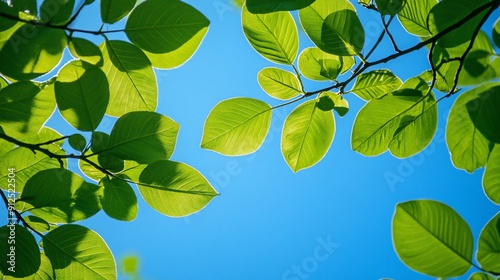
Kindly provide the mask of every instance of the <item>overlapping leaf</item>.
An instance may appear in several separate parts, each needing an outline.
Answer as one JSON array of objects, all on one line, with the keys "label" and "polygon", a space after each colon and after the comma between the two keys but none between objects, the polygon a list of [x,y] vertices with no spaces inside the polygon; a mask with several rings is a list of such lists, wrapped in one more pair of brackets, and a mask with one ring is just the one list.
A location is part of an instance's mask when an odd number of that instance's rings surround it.
[{"label": "overlapping leaf", "polygon": [[108,23],[112,24],[120,20],[128,14],[132,9],[137,1],[135,0],[100,0],[100,8],[101,18],[104,23]]},{"label": "overlapping leaf", "polygon": [[481,266],[484,270],[496,273],[500,273],[500,214],[497,214],[494,218],[489,221],[483,229],[479,237],[477,255],[477,259]]},{"label": "overlapping leaf", "polygon": [[487,161],[490,150],[490,142],[500,143],[500,131],[499,124],[496,120],[500,119],[498,108],[500,101],[500,83],[490,83],[478,87],[463,93],[459,96],[453,105],[448,119],[446,131],[446,140],[451,156],[453,164],[458,168],[471,172],[485,165]]},{"label": "overlapping leaf", "polygon": [[369,100],[378,98],[386,94],[390,93],[394,90],[398,88],[402,85],[402,81],[398,77],[388,70],[380,69],[382,70],[375,70],[362,74],[358,76],[355,83],[353,87],[350,91],[354,92],[358,96],[364,100]]},{"label": "overlapping leaf", "polygon": [[106,113],[113,116],[120,116],[126,113],[134,111],[154,111],[157,105],[158,93],[155,74],[152,67],[151,63],[147,57],[140,49],[133,45],[124,41],[112,40],[104,43],[100,46],[103,58],[103,64],[102,69],[105,73],[108,79],[110,91],[110,100]]},{"label": "overlapping leaf", "polygon": [[139,179],[140,183],[138,186],[141,194],[144,199],[152,208],[165,215],[175,217],[186,216],[199,211],[203,208],[218,194],[202,174],[190,166],[182,163],[164,160],[149,164],[142,172]]},{"label": "overlapping leaf", "polygon": [[406,0],[406,2],[402,9],[398,14],[398,18],[401,23],[408,33],[422,37],[426,37],[430,35],[427,26],[427,18],[433,6],[434,6],[439,2],[436,0]]},{"label": "overlapping leaf", "polygon": [[[3,274],[19,278],[29,276],[37,272],[41,264],[40,253],[37,243],[33,235],[25,228],[20,225],[14,223],[10,223],[7,225],[0,227],[0,269]],[[14,244],[8,237],[12,236],[14,234]]]},{"label": "overlapping leaf", "polygon": [[299,56],[298,65],[300,72],[307,78],[320,81],[327,80],[335,80],[339,74],[345,73],[347,71],[353,66],[355,62],[353,58],[348,56],[339,56],[326,53],[317,48],[305,48]]},{"label": "overlapping leaf", "polygon": [[365,36],[363,28],[354,8],[348,0],[331,1],[327,0],[316,0],[313,4],[299,11],[300,21],[305,31],[314,44],[322,50],[331,54],[343,56],[349,56],[358,55],[362,49],[364,45]]},{"label": "overlapping leaf", "polygon": [[154,112],[131,112],[120,117],[116,123],[110,135],[109,143],[103,151],[123,160],[132,160],[141,163],[151,163],[155,161],[170,158],[174,150],[179,129],[179,124],[167,117]]},{"label": "overlapping leaf", "polygon": [[268,13],[279,11],[288,11],[301,9],[308,6],[316,0],[250,0],[246,2],[247,7],[250,12],[255,14]]},{"label": "overlapping leaf", "polygon": [[69,223],[85,219],[97,213],[101,208],[99,198],[102,194],[101,189],[97,186],[84,181],[80,176],[66,169],[57,168],[53,169],[42,170],[31,177],[26,183],[20,198],[16,201],[16,208],[24,212],[28,211],[37,216],[49,222],[58,223]]},{"label": "overlapping leaf", "polygon": [[206,120],[201,143],[201,147],[207,149],[215,151],[225,155],[243,155],[251,153],[255,151],[262,145],[269,130],[271,122],[272,111],[270,106],[266,103],[255,99],[247,98],[233,98],[218,103],[212,110]]},{"label": "overlapping leaf", "polygon": [[289,12],[276,12],[268,14],[252,14],[244,5],[242,12],[242,25],[245,36],[252,47],[261,55],[272,62],[291,65],[295,60],[298,53],[298,48],[299,44],[298,37],[298,31],[292,16]]},{"label": "overlapping leaf", "polygon": [[43,246],[45,253],[51,262],[57,279],[72,279],[77,275],[83,279],[116,279],[117,275],[115,260],[109,248],[103,239],[96,233],[91,230],[79,225],[64,225],[55,229],[43,237]]},{"label": "overlapping leaf", "polygon": [[127,182],[114,178],[113,179],[103,178],[99,184],[104,187],[103,195],[101,199],[102,208],[107,215],[117,220],[130,221],[134,220],[137,215],[138,210],[137,199],[136,195],[131,187]]},{"label": "overlapping leaf", "polygon": [[324,111],[318,108],[315,100],[310,100],[300,105],[289,115],[285,121],[281,141],[281,149],[285,160],[291,169],[295,172],[312,166],[321,160],[325,155],[330,147],[334,137],[335,131],[335,125],[332,111]]},{"label": "overlapping leaf", "polygon": [[65,120],[78,130],[85,131],[91,131],[95,130],[103,118],[108,106],[109,98],[109,87],[107,78],[103,71],[99,68],[83,61],[72,61],[64,66],[60,71],[55,82],[55,95],[58,107],[61,114]]},{"label": "overlapping leaf", "polygon": [[75,0],[56,0],[58,1],[50,0],[44,0],[40,7],[40,17],[43,23],[48,23],[54,25],[62,25],[66,23],[70,20],[75,4]]},{"label": "overlapping leaf", "polygon": [[463,218],[448,206],[439,202],[427,200],[422,200],[418,201],[411,201],[398,204],[393,218],[392,227],[393,241],[397,254],[404,263],[413,269],[422,273],[435,277],[449,278],[462,275],[468,271],[472,263],[472,254],[474,243],[471,230]]},{"label": "overlapping leaf", "polygon": [[73,57],[78,58],[84,61],[97,66],[102,66],[103,61],[102,60],[102,55],[101,51],[98,46],[91,42],[85,39],[81,38],[72,37],[68,45],[70,52]]}]

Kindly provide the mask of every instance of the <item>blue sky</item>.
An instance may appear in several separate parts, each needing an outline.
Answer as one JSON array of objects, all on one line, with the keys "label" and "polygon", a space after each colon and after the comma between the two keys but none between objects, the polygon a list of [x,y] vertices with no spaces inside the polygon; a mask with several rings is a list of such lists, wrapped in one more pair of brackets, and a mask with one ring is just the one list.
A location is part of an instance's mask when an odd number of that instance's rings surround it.
[{"label": "blue sky", "polygon": [[[500,209],[486,198],[481,185],[483,169],[471,174],[453,168],[444,138],[446,118],[456,96],[439,103],[439,126],[437,135],[427,149],[412,158],[400,160],[387,153],[376,157],[364,157],[350,149],[351,130],[356,114],[364,103],[354,95],[346,95],[352,110],[343,118],[336,117],[336,133],[332,147],[323,160],[314,167],[294,174],[286,164],[280,152],[280,138],[284,119],[298,103],[274,111],[270,133],[260,150],[254,154],[240,157],[227,157],[199,148],[205,119],[215,105],[226,98],[242,96],[260,99],[274,105],[281,104],[262,92],[257,82],[257,74],[260,69],[273,65],[255,52],[246,41],[242,32],[240,12],[226,0],[186,1],[204,13],[211,21],[209,32],[195,56],[179,69],[156,72],[159,85],[159,112],[172,118],[182,125],[173,159],[184,162],[198,169],[221,194],[200,212],[185,218],[169,218],[154,211],[139,198],[139,215],[135,221],[127,223],[110,219],[103,212],[81,223],[96,231],[105,239],[118,261],[129,254],[139,255],[141,276],[145,279],[282,279],[286,280],[309,279],[432,279],[408,268],[399,260],[393,248],[391,236],[391,221],[397,203],[415,199],[433,199],[447,204],[456,210],[469,224],[476,240],[482,228]],[[419,52],[407,58],[401,58],[382,67],[391,69],[404,80],[420,73],[428,66],[425,52]],[[365,27],[367,46],[372,46],[382,27],[374,11],[367,13],[356,5]],[[64,134],[75,133],[56,113],[47,125]],[[82,27],[99,16],[97,8],[86,9],[76,24]],[[372,58],[380,57],[392,51],[391,46],[385,41]],[[419,39],[402,35],[401,48],[417,43]],[[306,89],[313,90],[325,87],[326,83],[306,82]],[[99,128],[109,132],[114,120],[107,117]],[[305,35],[301,33],[300,49],[312,45]],[[393,24],[395,36],[401,35],[401,28]],[[485,30],[489,33],[494,20],[489,20]],[[398,181],[387,180],[388,176],[398,176]],[[87,29],[98,29],[98,23]],[[70,163],[70,167],[76,167],[76,162]],[[497,11],[492,18],[498,19]]]}]

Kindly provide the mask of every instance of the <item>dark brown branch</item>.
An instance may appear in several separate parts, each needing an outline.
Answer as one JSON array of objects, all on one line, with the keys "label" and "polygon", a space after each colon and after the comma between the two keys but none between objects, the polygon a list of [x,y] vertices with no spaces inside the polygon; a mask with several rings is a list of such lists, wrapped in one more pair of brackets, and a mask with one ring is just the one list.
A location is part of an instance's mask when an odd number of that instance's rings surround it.
[{"label": "dark brown branch", "polygon": [[[389,33],[388,27],[390,22],[388,23],[386,23],[385,18],[382,14],[382,21],[384,29],[384,30],[387,34],[394,49],[398,54],[400,51],[400,50],[397,45],[395,41],[395,40],[390,32]],[[395,16],[391,16],[390,20],[392,20],[394,17]]]}]

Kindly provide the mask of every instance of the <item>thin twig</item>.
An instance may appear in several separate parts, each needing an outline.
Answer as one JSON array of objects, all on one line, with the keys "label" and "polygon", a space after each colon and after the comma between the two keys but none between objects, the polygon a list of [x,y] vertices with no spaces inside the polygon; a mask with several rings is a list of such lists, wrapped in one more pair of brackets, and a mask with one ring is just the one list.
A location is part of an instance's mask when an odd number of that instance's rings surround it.
[{"label": "thin twig", "polygon": [[[384,29],[387,34],[394,49],[398,54],[400,51],[400,50],[397,45],[395,41],[395,40],[392,35],[388,29],[388,26],[390,22],[388,23],[386,23],[385,18],[383,15],[381,16]],[[391,20],[395,17],[393,16],[391,16],[390,19]]]}]

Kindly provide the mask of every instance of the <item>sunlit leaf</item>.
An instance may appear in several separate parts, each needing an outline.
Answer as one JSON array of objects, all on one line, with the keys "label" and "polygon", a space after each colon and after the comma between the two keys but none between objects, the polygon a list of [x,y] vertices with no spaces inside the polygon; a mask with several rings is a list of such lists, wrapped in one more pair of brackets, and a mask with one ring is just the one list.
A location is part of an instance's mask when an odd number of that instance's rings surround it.
[{"label": "sunlit leaf", "polygon": [[103,118],[108,106],[109,98],[109,88],[108,81],[105,74],[101,69],[86,62],[77,60],[67,64],[60,70],[55,83],[55,95],[58,108],[63,118],[70,124],[77,129],[83,131],[91,131],[95,130]]},{"label": "sunlit leaf", "polygon": [[494,141],[498,143],[500,139],[500,131],[499,124],[496,120],[500,118],[498,108],[500,101],[500,83],[489,83],[463,93],[457,98],[450,112],[447,123],[446,134],[446,140],[448,148],[451,154],[452,161],[455,167],[471,172],[485,165],[487,160],[490,149],[490,141]]},{"label": "sunlit leaf", "polygon": [[484,190],[489,199],[496,203],[496,204],[500,204],[500,145],[496,144],[493,149],[489,155],[486,165],[486,168],[483,177],[483,184]]},{"label": "sunlit leaf", "polygon": [[493,79],[497,76],[494,65],[491,61],[491,58],[494,54],[493,47],[487,35],[481,30],[477,35],[474,41],[474,45],[465,59],[462,70],[458,82],[459,85],[474,85],[489,81]]},{"label": "sunlit leaf", "polygon": [[[443,0],[433,7],[429,13],[428,18],[428,28],[431,34],[435,35],[463,19],[473,10],[490,1],[488,0]],[[471,37],[486,12],[487,11],[483,11],[456,29],[450,32],[438,40],[438,44],[443,47],[454,47],[471,40]]]},{"label": "sunlit leaf", "polygon": [[50,224],[41,218],[39,217],[30,215],[23,218],[28,223],[30,227],[41,233],[49,231],[51,228]]},{"label": "sunlit leaf", "polygon": [[398,18],[401,23],[408,33],[418,36],[422,37],[426,37],[430,35],[427,26],[427,17],[433,6],[439,2],[436,0],[407,0],[402,10],[398,14]]},{"label": "sunlit leaf", "polygon": [[152,208],[165,215],[175,217],[187,216],[199,211],[207,205],[218,194],[202,174],[192,167],[187,164],[165,160],[161,160],[151,164],[143,170],[140,176],[138,188],[143,198]]},{"label": "sunlit leaf", "polygon": [[477,272],[473,274],[467,279],[470,280],[494,280],[496,279],[492,276],[488,274],[484,273]]},{"label": "sunlit leaf", "polygon": [[317,48],[305,48],[299,56],[298,65],[300,72],[307,78],[320,81],[327,80],[335,80],[339,74],[344,73],[350,69],[351,69],[355,62],[353,58],[349,56],[339,56],[326,53]]},{"label": "sunlit leaf", "polygon": [[135,5],[136,0],[100,0],[100,8],[101,18],[103,22],[111,24],[119,21],[129,13]]},{"label": "sunlit leaf", "polygon": [[493,41],[498,48],[500,48],[500,20],[497,20],[495,23],[492,33],[492,37]]},{"label": "sunlit leaf", "polygon": [[179,129],[179,124],[167,117],[154,112],[131,112],[120,117],[113,128],[110,135],[109,143],[104,150],[114,156],[124,160],[132,160],[141,163],[151,163],[155,161],[170,158],[174,150]]},{"label": "sunlit leaf", "polygon": [[378,11],[383,15],[395,15],[402,10],[402,9],[406,2],[406,0],[375,0]]},{"label": "sunlit leaf", "polygon": [[319,109],[316,104],[317,100],[310,100],[300,105],[289,115],[285,121],[281,141],[281,145],[282,153],[288,165],[295,172],[313,166],[325,156],[331,145],[335,134],[335,125],[332,111],[324,111]]},{"label": "sunlit leaf", "polygon": [[32,134],[23,139],[23,142],[30,144],[36,144],[45,143],[49,142],[59,146],[60,148],[64,143],[64,139],[62,135],[53,129],[45,126],[43,126],[38,132],[37,134]]},{"label": "sunlit leaf", "polygon": [[425,96],[427,90],[422,90],[407,88],[402,88],[377,99],[373,99],[364,106],[359,112],[354,123],[351,140],[352,149],[366,156],[372,156],[380,154],[389,149],[394,156],[402,158],[411,156],[421,151],[430,143],[437,129],[437,108],[435,105],[436,100],[432,92]]},{"label": "sunlit leaf", "polygon": [[125,221],[133,221],[137,215],[138,209],[137,198],[132,188],[127,182],[114,178],[113,179],[103,178],[99,184],[104,187],[103,195],[101,199],[102,208],[107,215],[115,219]]},{"label": "sunlit leaf", "polygon": [[281,11],[268,14],[251,14],[245,5],[242,11],[242,25],[245,36],[252,47],[265,58],[273,62],[283,64],[293,64],[298,53],[298,47],[299,45],[297,28],[290,12]]},{"label": "sunlit leaf", "polygon": [[[9,174],[9,168],[15,168],[15,191],[21,193],[25,187],[25,183],[34,175],[40,171],[60,167],[60,163],[57,159],[51,158],[47,155],[40,152],[34,153],[30,149],[22,147],[17,147],[0,157],[0,181],[8,182]],[[52,145],[43,147],[54,153],[60,154],[65,152],[57,146],[53,144]],[[7,184],[2,184],[1,188],[7,190]],[[67,160],[63,160],[64,164]]]},{"label": "sunlit leaf", "polygon": [[418,200],[398,204],[393,218],[392,227],[393,243],[396,251],[401,260],[411,268],[419,272],[435,277],[450,278],[462,275],[468,271],[472,263],[472,254],[474,243],[470,228],[460,215],[448,206],[439,202],[427,200]]},{"label": "sunlit leaf", "polygon": [[316,0],[247,0],[246,3],[248,10],[252,13],[256,14],[269,13],[279,11],[288,11],[301,9],[308,6]]},{"label": "sunlit leaf", "polygon": [[275,98],[283,100],[287,100],[296,97],[301,94],[301,87],[299,81],[293,73],[277,68],[265,68],[258,73],[258,81],[263,90],[269,95]]},{"label": "sunlit leaf", "polygon": [[358,76],[355,83],[353,87],[350,91],[355,93],[358,96],[364,100],[369,100],[377,98],[389,93],[398,88],[402,85],[402,81],[398,77],[388,70],[380,69],[382,70],[375,70],[362,74]]},{"label": "sunlit leaf", "polygon": [[212,150],[225,155],[245,155],[256,151],[263,143],[270,127],[272,113],[271,106],[264,102],[255,99],[247,98],[232,98],[218,103],[212,110],[206,120],[201,143],[201,148]]},{"label": "sunlit leaf", "polygon": [[14,137],[18,136],[23,137],[30,134],[36,134],[54,111],[55,105],[54,89],[52,85],[46,87],[42,89],[34,83],[30,82],[18,82],[9,85],[0,91],[0,124],[7,135]]},{"label": "sunlit leaf", "polygon": [[101,208],[99,198],[102,194],[102,190],[97,186],[84,181],[80,176],[66,169],[58,168],[43,170],[35,174],[27,181],[20,198],[16,202],[16,208],[24,212],[28,211],[32,214],[52,223],[68,223],[85,219],[97,213]]},{"label": "sunlit leaf", "polygon": [[316,105],[320,110],[326,111],[330,110],[334,110],[338,113],[340,117],[343,117],[349,110],[349,106],[347,100],[337,93],[329,92],[324,92],[319,95],[319,97],[320,97]]},{"label": "sunlit leaf", "polygon": [[[152,53],[168,53],[183,47],[183,45],[200,32],[205,33],[209,25],[209,20],[200,12],[191,6],[181,1],[173,0],[149,0],[141,3],[130,14],[125,27],[125,33],[133,44],[146,51]],[[190,42],[190,44],[198,45],[200,41]],[[192,45],[187,48],[192,48]]]},{"label": "sunlit leaf", "polygon": [[[3,74],[16,80],[27,80],[36,78],[50,71],[59,63],[64,49],[67,43],[66,35],[64,30],[34,26],[28,24],[24,24],[14,32],[7,42],[0,50],[0,72]],[[28,31],[31,36],[29,38],[25,35]]]},{"label": "sunlit leaf", "polygon": [[40,10],[40,17],[42,22],[47,23],[54,25],[62,25],[69,21],[71,17],[75,3],[75,0],[56,0],[58,1],[50,0],[44,0],[41,5]]},{"label": "sunlit leaf", "polygon": [[331,54],[343,56],[350,56],[359,54],[364,45],[365,36],[363,28],[353,5],[347,0],[339,0],[335,1],[323,0],[318,0],[309,6],[299,11],[299,15],[300,21],[305,31],[314,44],[322,50]]},{"label": "sunlit leaf", "polygon": [[[36,241],[33,235],[25,228],[20,225],[14,223],[10,223],[7,225],[0,227],[0,267],[1,271],[4,275],[8,275],[16,277],[25,277],[33,274],[38,271],[41,263],[40,252]],[[14,236],[14,244],[12,241],[11,236]]]},{"label": "sunlit leaf", "polygon": [[101,51],[98,46],[91,42],[85,39],[81,38],[72,37],[68,45],[70,52],[73,57],[78,58],[84,61],[97,66],[102,66],[103,61],[102,60],[102,55]]},{"label": "sunlit leaf", "polygon": [[72,279],[77,275],[83,279],[116,279],[117,275],[115,260],[109,248],[103,239],[96,233],[91,230],[79,225],[64,225],[55,229],[43,237],[43,246],[45,253],[51,262],[57,279]]},{"label": "sunlit leaf", "polygon": [[158,93],[156,78],[151,63],[147,57],[140,49],[133,45],[124,41],[117,41],[111,40],[100,45],[103,57],[103,65],[102,69],[108,78],[110,93],[110,99],[106,114],[114,116],[120,116],[126,113],[134,111],[154,111],[157,105]]},{"label": "sunlit leaf", "polygon": [[477,255],[477,259],[482,269],[496,273],[500,273],[500,214],[497,214],[494,218],[489,221],[483,229],[479,237]]}]

